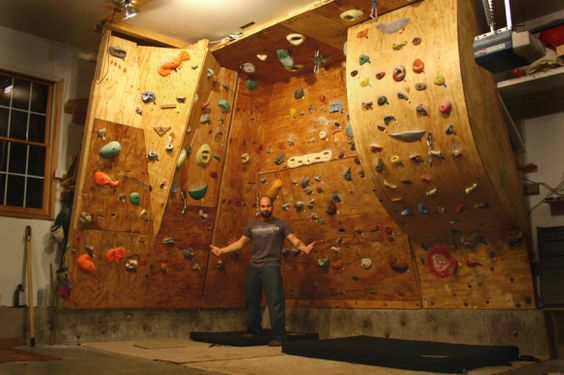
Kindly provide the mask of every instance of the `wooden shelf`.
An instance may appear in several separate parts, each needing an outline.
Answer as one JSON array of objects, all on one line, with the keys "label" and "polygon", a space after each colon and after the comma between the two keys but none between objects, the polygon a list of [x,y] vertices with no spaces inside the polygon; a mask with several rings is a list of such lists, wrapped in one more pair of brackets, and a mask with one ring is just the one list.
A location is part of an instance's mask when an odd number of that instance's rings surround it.
[{"label": "wooden shelf", "polygon": [[564,111],[564,66],[562,66],[551,70],[513,79],[498,82],[497,87],[511,115],[515,119],[522,119],[536,117]]}]

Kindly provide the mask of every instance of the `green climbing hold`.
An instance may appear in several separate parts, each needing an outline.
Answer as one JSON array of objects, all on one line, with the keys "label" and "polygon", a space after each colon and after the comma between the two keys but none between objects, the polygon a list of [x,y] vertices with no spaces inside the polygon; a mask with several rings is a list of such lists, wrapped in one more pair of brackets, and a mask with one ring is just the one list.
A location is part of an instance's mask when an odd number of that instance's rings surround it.
[{"label": "green climbing hold", "polygon": [[298,88],[300,89],[296,89],[294,93],[294,98],[298,100],[304,97],[305,94],[303,88]]},{"label": "green climbing hold", "polygon": [[121,151],[121,147],[120,143],[116,141],[112,141],[105,145],[100,149],[99,154],[102,158],[109,159],[113,158],[119,155],[120,151]]},{"label": "green climbing hold", "polygon": [[249,91],[254,91],[257,87],[257,82],[256,80],[248,79],[245,81],[245,85]]},{"label": "green climbing hold", "polygon": [[185,161],[187,156],[187,152],[186,149],[182,149],[179,154],[178,161],[177,159],[176,169],[177,169],[181,168]]},{"label": "green climbing hold", "polygon": [[361,54],[359,57],[359,63],[360,65],[364,65],[366,63],[371,63],[370,60],[369,56],[365,55],[366,54]]},{"label": "green climbing hold", "polygon": [[140,201],[140,194],[137,192],[131,192],[129,196],[130,203],[134,205],[139,205]]},{"label": "green climbing hold", "polygon": [[278,49],[276,52],[279,60],[286,69],[291,69],[294,65],[294,61],[290,51],[286,49]]},{"label": "green climbing hold", "polygon": [[207,184],[203,184],[203,185],[198,186],[187,191],[189,195],[192,199],[197,200],[201,200],[205,195],[207,191],[208,186]]},{"label": "green climbing hold", "polygon": [[229,111],[229,106],[230,108],[228,101],[224,99],[220,99],[218,102],[218,105],[223,112],[225,112]]}]

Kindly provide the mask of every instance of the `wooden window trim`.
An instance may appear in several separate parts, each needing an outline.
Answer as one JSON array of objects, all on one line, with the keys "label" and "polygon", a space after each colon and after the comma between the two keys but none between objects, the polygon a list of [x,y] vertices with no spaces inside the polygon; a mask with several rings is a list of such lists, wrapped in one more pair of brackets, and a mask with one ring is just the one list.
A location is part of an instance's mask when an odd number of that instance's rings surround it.
[{"label": "wooden window trim", "polygon": [[[6,74],[17,76],[33,81],[45,82],[51,85],[48,95],[48,99],[51,104],[46,115],[46,131],[47,136],[45,144],[46,151],[45,166],[45,173],[43,195],[43,208],[27,208],[21,207],[0,205],[0,216],[21,218],[54,220],[55,198],[56,183],[55,182],[55,172],[58,159],[59,132],[61,127],[63,94],[64,80],[54,81],[38,78],[15,72],[5,71]],[[37,142],[24,141],[23,144],[34,144]]]}]

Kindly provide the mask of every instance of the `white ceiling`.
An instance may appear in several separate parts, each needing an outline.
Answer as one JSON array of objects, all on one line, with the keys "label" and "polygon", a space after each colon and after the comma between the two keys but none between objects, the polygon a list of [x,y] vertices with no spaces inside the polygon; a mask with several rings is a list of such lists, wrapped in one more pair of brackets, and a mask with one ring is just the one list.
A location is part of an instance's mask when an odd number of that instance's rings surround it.
[{"label": "white ceiling", "polygon": [[[221,39],[230,34],[240,31],[241,26],[253,21],[259,25],[301,9],[315,2],[310,0],[141,0],[149,3],[142,7],[138,16],[125,22],[153,32],[189,42],[194,42],[204,38],[212,41]],[[100,35],[94,31],[101,19],[110,15],[116,0],[0,0],[0,25],[10,28],[72,45],[88,51],[96,51],[98,46]],[[513,17],[516,26],[531,19],[541,18],[548,14],[557,14],[557,19],[564,19],[564,0],[511,0]],[[503,0],[495,0],[497,19],[503,20]],[[483,0],[473,0],[481,6]],[[504,26],[504,22],[498,22],[499,27]]]}]

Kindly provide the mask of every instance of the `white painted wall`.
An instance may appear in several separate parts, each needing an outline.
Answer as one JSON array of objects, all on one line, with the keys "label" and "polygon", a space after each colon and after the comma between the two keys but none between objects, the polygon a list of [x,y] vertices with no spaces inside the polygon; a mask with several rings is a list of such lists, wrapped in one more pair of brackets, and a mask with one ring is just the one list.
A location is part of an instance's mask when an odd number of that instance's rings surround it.
[{"label": "white painted wall", "polygon": [[[63,44],[16,31],[0,26],[0,68],[55,81],[64,80],[63,106],[68,99],[88,97],[95,66],[92,62],[85,61],[78,58],[79,50]],[[11,306],[13,293],[19,283],[25,280],[24,270],[25,226],[30,225],[32,229],[32,259],[34,299],[37,304],[37,291],[42,288],[49,288],[50,266],[52,262],[54,272],[58,266],[55,261],[58,249],[50,241],[50,227],[53,221],[21,219],[0,216],[0,306]],[[70,123],[70,115],[63,115],[61,123],[54,125],[59,127],[59,142],[57,168],[65,171],[72,160],[72,156],[77,153],[81,145],[82,133],[82,126]],[[55,215],[60,211],[59,196],[60,188],[57,182]]]},{"label": "white painted wall", "polygon": [[[555,114],[524,120],[522,124],[523,125],[526,147],[525,161],[535,163],[538,167],[538,171],[525,175],[529,179],[538,182],[543,182],[553,187],[555,187],[564,180],[564,112],[560,112]],[[552,216],[550,213],[550,208],[548,204],[542,203],[531,211],[530,221],[533,238],[533,249],[537,255],[538,251],[536,233],[536,227],[564,226],[564,215]],[[548,195],[549,191],[541,186],[540,195],[532,196],[528,197],[529,207],[533,207]]]}]

